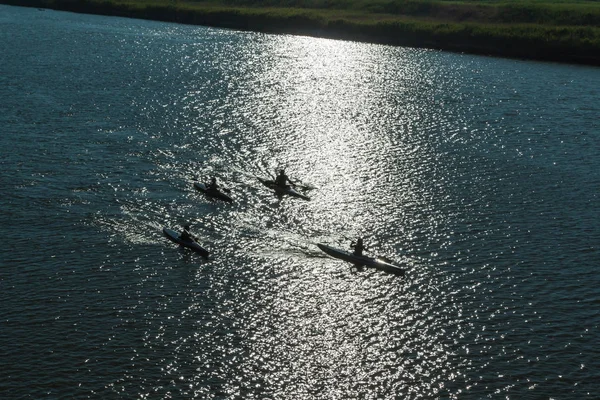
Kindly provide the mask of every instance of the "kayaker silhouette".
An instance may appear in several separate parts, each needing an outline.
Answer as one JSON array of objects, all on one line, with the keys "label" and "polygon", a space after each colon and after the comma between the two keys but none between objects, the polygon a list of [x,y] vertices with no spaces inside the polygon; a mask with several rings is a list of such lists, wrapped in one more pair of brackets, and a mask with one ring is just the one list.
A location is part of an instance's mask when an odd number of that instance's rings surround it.
[{"label": "kayaker silhouette", "polygon": [[283,169],[279,170],[279,174],[276,178],[274,182],[277,186],[284,188],[286,187],[289,181],[290,185],[294,185],[294,183],[288,178]]},{"label": "kayaker silhouette", "polygon": [[216,179],[216,177],[212,177],[210,183],[205,186],[207,186],[207,190],[216,190],[218,189],[218,185]]},{"label": "kayaker silhouette", "polygon": [[363,240],[362,238],[358,238],[356,242],[352,241],[350,247],[354,249],[354,255],[358,256],[362,256],[363,254],[363,250],[365,250],[365,248],[363,244]]},{"label": "kayaker silhouette", "polygon": [[183,240],[195,241],[196,239],[190,232],[190,228],[191,228],[189,224],[187,224],[182,227],[184,228],[180,234],[180,238]]}]

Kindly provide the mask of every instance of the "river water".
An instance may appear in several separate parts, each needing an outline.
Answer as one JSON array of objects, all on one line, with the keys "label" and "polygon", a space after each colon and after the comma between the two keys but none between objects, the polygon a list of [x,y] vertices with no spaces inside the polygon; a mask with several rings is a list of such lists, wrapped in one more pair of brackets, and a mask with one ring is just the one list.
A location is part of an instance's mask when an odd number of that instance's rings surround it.
[{"label": "river water", "polygon": [[[0,6],[0,220],[3,240],[0,246],[0,398],[396,399],[440,398],[564,399],[596,398],[600,390],[600,274],[600,69],[300,37],[263,34],[4,6]],[[358,270],[319,251],[316,242],[344,248],[361,235],[370,253],[388,257],[407,270],[404,278],[371,269]],[[307,187],[311,201],[275,196],[256,179],[270,177],[280,168]],[[162,236],[162,227],[178,229],[187,221],[211,255],[209,261],[179,247]],[[193,189],[192,183],[213,176],[232,191],[233,204],[211,201]]]}]

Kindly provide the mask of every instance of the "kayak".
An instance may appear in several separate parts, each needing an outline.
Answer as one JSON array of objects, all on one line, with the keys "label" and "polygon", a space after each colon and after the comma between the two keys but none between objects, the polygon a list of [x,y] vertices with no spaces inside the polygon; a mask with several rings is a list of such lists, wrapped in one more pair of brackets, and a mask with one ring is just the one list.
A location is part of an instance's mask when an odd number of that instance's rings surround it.
[{"label": "kayak", "polygon": [[347,251],[339,249],[323,244],[316,244],[322,251],[335,258],[341,259],[362,266],[372,267],[380,270],[398,275],[404,275],[404,270],[400,267],[390,263],[380,258],[373,258],[365,256],[359,256]]},{"label": "kayak", "polygon": [[258,178],[261,183],[267,187],[275,191],[279,195],[287,195],[305,200],[310,200],[310,198],[302,194],[289,185],[282,187],[276,184],[271,180],[266,180]]},{"label": "kayak", "polygon": [[232,198],[218,189],[208,189],[206,185],[204,183],[194,182],[194,187],[199,191],[205,193],[208,197],[215,198],[219,199],[226,202],[232,202],[233,200]]},{"label": "kayak", "polygon": [[166,237],[173,242],[190,249],[195,252],[206,258],[209,256],[209,252],[205,248],[201,247],[199,243],[193,240],[185,240],[181,238],[179,233],[171,229],[164,227],[163,232]]}]

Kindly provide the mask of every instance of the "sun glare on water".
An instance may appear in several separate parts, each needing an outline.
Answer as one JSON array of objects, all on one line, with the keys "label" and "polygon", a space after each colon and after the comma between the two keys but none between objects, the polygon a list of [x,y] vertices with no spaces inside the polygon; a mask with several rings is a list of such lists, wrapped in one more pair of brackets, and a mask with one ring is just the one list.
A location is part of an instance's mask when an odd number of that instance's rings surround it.
[{"label": "sun glare on water", "polygon": [[[263,378],[282,395],[310,398],[317,382],[331,382],[318,389],[321,396],[332,399],[338,393],[367,392],[386,394],[405,390],[402,385],[408,370],[415,368],[443,368],[451,354],[440,341],[444,334],[413,326],[416,318],[412,314],[441,312],[422,299],[416,299],[410,289],[411,284],[383,273],[369,271],[349,276],[350,264],[324,256],[314,245],[321,241],[347,250],[350,239],[363,235],[378,255],[394,258],[408,269],[416,267],[415,262],[403,256],[411,239],[417,236],[407,218],[424,199],[419,171],[431,151],[416,127],[422,110],[412,106],[415,96],[414,82],[420,80],[418,60],[400,50],[330,40],[292,37],[279,37],[271,42],[252,84],[259,87],[248,108],[254,131],[258,135],[259,163],[269,172],[284,166],[289,175],[318,188],[309,192],[311,202],[282,202],[276,214],[295,222],[271,228],[274,237],[299,244],[305,256],[291,257],[278,253],[277,258],[263,261],[273,264],[273,269],[289,271],[274,280],[269,294],[265,294],[251,331],[253,359],[247,360],[247,368],[258,362],[268,371]],[[431,382],[423,383],[429,390],[439,390],[444,374],[440,372]],[[372,370],[371,358],[379,358],[377,370]],[[414,274],[409,280],[420,280]]]}]

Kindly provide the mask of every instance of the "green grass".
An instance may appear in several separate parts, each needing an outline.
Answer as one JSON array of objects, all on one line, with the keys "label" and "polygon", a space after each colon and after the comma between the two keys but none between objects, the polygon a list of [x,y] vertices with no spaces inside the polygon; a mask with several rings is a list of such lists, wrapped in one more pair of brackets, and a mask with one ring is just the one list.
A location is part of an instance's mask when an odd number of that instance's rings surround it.
[{"label": "green grass", "polygon": [[0,3],[62,9],[74,11],[160,20],[258,31],[300,34],[399,45],[434,48],[472,53],[600,65],[600,1],[526,0],[522,1],[470,0],[459,1],[399,0],[209,0],[198,1],[168,0],[0,0]]},{"label": "green grass", "polygon": [[214,0],[210,3],[229,6],[258,8],[265,7],[350,11],[360,12],[367,15],[386,14],[397,16],[428,17],[432,19],[459,22],[467,19],[474,22],[499,23],[537,23],[558,25],[569,24],[582,25],[600,25],[600,1],[585,1],[567,2],[562,0],[486,1],[461,1],[399,0],[270,0],[263,1],[251,0]]}]

